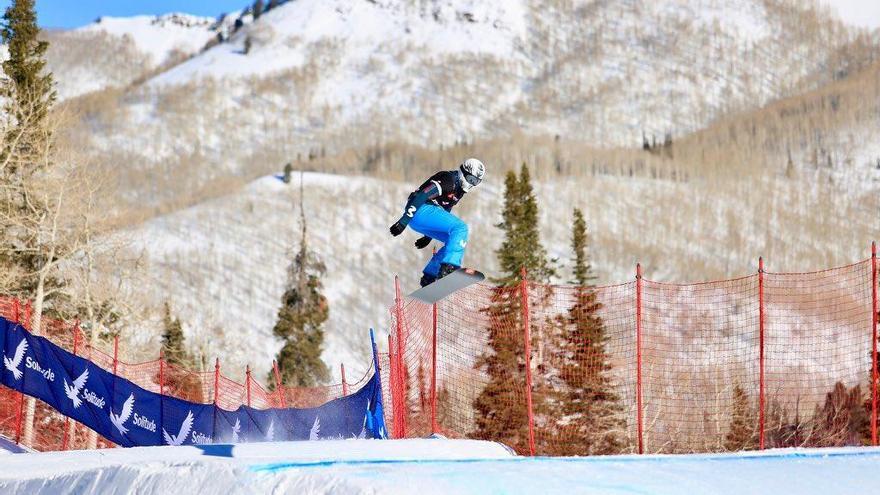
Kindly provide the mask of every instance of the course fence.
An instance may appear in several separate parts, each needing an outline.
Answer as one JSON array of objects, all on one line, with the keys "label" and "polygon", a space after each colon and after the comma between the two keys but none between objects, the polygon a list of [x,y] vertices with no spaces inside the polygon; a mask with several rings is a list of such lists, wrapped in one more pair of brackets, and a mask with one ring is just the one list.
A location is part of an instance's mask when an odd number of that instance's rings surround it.
[{"label": "course fence", "polygon": [[[618,453],[705,452],[797,446],[877,445],[878,403],[877,341],[877,262],[875,246],[870,258],[847,266],[809,273],[767,273],[760,259],[758,273],[735,279],[692,284],[671,284],[645,280],[638,265],[631,282],[599,287],[554,286],[532,283],[523,272],[519,285],[501,288],[483,283],[458,292],[433,306],[402,298],[398,287],[390,321],[388,352],[378,354],[385,416],[392,438],[419,437],[434,434],[501,441],[524,454],[563,455]],[[79,325],[44,318],[41,333],[54,343],[147,390],[202,404],[215,403],[228,411],[244,404],[257,408],[314,407],[362,387],[371,371],[355,383],[342,383],[326,387],[300,388],[282,386],[276,366],[274,391],[263,386],[247,371],[241,382],[222,374],[218,360],[212,370],[198,371],[172,365],[163,359],[131,364],[120,359],[119,340],[114,338],[111,349],[90,345]],[[33,449],[57,450],[90,446],[86,429],[37,400]],[[0,386],[0,434],[21,441],[26,400],[17,392]],[[0,298],[0,315],[30,330],[31,306],[11,298]],[[99,437],[97,448],[114,446]]]},{"label": "course fence", "polygon": [[[312,408],[347,395],[350,390],[358,390],[370,380],[373,366],[355,383],[345,383],[343,367],[343,383],[318,387],[290,387],[282,385],[278,368],[273,362],[275,381],[272,391],[254,379],[249,368],[240,382],[223,374],[218,358],[211,371],[198,371],[166,362],[160,351],[158,359],[139,363],[130,363],[120,359],[120,345],[118,337],[114,337],[110,351],[89,344],[78,322],[69,323],[43,317],[41,335],[62,348],[91,362],[95,365],[148,391],[200,404],[213,404],[230,412],[243,405],[259,409],[292,408]],[[113,447],[113,443],[100,436],[89,442],[89,436],[96,437],[88,428],[64,416],[40,400],[36,400],[33,434],[29,447],[39,451]],[[0,434],[22,443],[25,426],[25,403],[28,399],[15,390],[0,386]],[[31,305],[14,298],[0,298],[0,316],[31,331]]]},{"label": "course fence", "polygon": [[640,266],[629,283],[599,287],[549,286],[529,282],[524,272],[519,286],[503,288],[481,283],[456,293],[433,306],[400,297],[399,287],[391,313],[389,353],[380,357],[386,399],[386,420],[396,438],[435,434],[502,441],[523,454],[551,455],[706,452],[797,446],[877,445],[877,266],[875,246],[871,258],[848,266],[810,273],[767,273],[760,259],[758,273],[736,279],[692,284],[670,284],[643,279]]}]

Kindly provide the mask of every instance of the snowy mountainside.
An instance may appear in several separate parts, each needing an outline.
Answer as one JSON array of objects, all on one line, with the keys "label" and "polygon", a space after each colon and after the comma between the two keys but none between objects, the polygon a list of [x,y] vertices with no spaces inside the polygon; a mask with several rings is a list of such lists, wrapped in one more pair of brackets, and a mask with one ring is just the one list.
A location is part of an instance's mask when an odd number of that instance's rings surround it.
[{"label": "snowy mountainside", "polygon": [[50,43],[47,55],[48,67],[54,74],[59,98],[63,100],[76,97],[90,92],[113,88],[122,88],[164,67],[170,66],[200,52],[209,41],[217,37],[225,28],[224,23],[213,18],[174,13],[159,16],[103,17],[83,27],[66,31],[49,31],[44,34]]},{"label": "snowy mountainside", "polygon": [[100,32],[121,38],[130,38],[138,50],[150,55],[152,63],[157,66],[167,61],[175,50],[189,56],[198,53],[210,39],[216,37],[219,27],[217,20],[209,17],[201,17],[178,13],[172,13],[159,16],[109,17],[98,18],[94,23],[75,30],[75,32]]},{"label": "snowy mountainside", "polygon": [[[852,214],[859,206],[837,193],[821,211],[812,211],[816,195],[829,187],[819,174],[808,184],[775,179],[720,189],[708,185],[599,175],[591,177],[537,182],[536,188],[541,214],[542,241],[561,269],[557,283],[570,280],[570,208],[579,207],[585,212],[591,236],[590,257],[600,284],[623,282],[633,279],[635,262],[641,261],[648,279],[684,282],[754,273],[759,254],[773,271],[822,269],[864,258],[871,234],[871,218]],[[184,322],[188,345],[209,359],[220,355],[225,373],[235,377],[249,363],[259,379],[265,376],[280,345],[272,335],[289,263],[299,243],[299,173],[288,186],[273,176],[265,177],[232,194],[151,220],[127,232],[145,255],[150,279],[136,290],[158,310],[167,300]],[[344,362],[352,380],[359,377],[369,363],[368,328],[377,328],[380,347],[384,344],[394,292],[393,275],[400,274],[404,293],[415,289],[430,248],[418,252],[411,244],[418,236],[410,231],[395,239],[386,230],[400,215],[404,200],[416,185],[363,177],[306,173],[304,189],[310,248],[319,254],[328,269],[323,281],[330,308],[322,358],[337,378],[339,363]],[[489,178],[460,204],[456,212],[471,225],[471,234],[465,265],[481,268],[490,277],[498,274],[494,251],[501,243],[501,231],[493,226],[500,221],[503,186],[500,178]],[[149,349],[158,348],[159,321],[140,330],[136,322],[125,337]],[[784,224],[790,235],[767,236]],[[775,198],[769,205],[763,198]]]},{"label": "snowy mountainside", "polygon": [[828,15],[797,2],[745,0],[663,0],[656,2],[573,2],[561,0],[513,0],[505,3],[473,0],[384,1],[300,0],[280,5],[231,35],[229,39],[133,88],[107,112],[107,124],[83,137],[98,156],[122,149],[130,153],[138,165],[147,167],[189,149],[204,167],[219,163],[233,172],[251,166],[257,153],[304,154],[318,142],[330,152],[393,141],[432,145],[521,132],[532,135],[562,135],[603,147],[640,144],[642,130],[658,136],[687,133],[734,109],[752,108],[796,90],[804,78],[825,69],[827,56],[852,34]]}]

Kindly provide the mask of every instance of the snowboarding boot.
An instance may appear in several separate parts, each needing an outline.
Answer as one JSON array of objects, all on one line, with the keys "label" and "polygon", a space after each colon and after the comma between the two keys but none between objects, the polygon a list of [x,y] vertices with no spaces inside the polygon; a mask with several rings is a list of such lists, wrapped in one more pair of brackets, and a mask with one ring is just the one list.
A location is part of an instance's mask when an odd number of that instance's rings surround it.
[{"label": "snowboarding boot", "polygon": [[437,278],[438,279],[442,278],[454,272],[460,268],[455,265],[447,263],[441,263],[439,272]]},{"label": "snowboarding boot", "polygon": [[423,272],[423,274],[420,281],[420,286],[423,287],[429,285],[434,282],[437,278],[437,277]]}]

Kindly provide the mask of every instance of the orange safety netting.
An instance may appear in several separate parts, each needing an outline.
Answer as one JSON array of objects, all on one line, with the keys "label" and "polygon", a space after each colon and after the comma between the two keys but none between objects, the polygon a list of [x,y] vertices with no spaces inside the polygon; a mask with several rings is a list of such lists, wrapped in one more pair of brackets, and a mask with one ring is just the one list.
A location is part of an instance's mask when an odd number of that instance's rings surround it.
[{"label": "orange safety netting", "polygon": [[871,379],[875,363],[871,352],[876,343],[876,271],[874,258],[848,266],[814,273],[760,273],[736,279],[694,284],[669,284],[640,279],[620,285],[588,288],[527,283],[504,289],[481,283],[458,292],[432,306],[413,300],[401,300],[391,310],[389,353],[380,356],[387,419],[393,437],[415,437],[436,434],[503,441],[521,453],[567,455],[639,452],[649,453],[706,452],[793,446],[854,445],[876,443],[876,381]]},{"label": "orange safety netting", "polygon": [[[392,437],[418,437],[433,434],[503,441],[521,453],[556,455],[595,454],[622,452],[706,452],[771,447],[876,444],[877,407],[876,392],[876,262],[874,258],[847,266],[813,273],[760,273],[736,279],[694,284],[668,284],[638,278],[625,284],[589,288],[528,283],[501,289],[484,283],[456,293],[434,306],[403,299],[393,307],[388,352],[378,355],[387,423]],[[253,407],[313,407],[346,394],[349,384],[307,388],[277,386],[267,390],[247,374],[243,384],[214,371],[194,371],[158,360],[132,364],[119,359],[118,347],[109,353],[87,345],[77,326],[45,319],[43,333],[59,345],[151,391],[230,409],[249,404]],[[37,400],[34,447],[41,451],[85,447],[86,432]],[[0,433],[15,439],[19,437],[23,412],[21,394],[0,388]],[[29,308],[14,299],[0,299],[0,315],[29,327]],[[370,371],[351,386],[354,391],[369,375]]]}]

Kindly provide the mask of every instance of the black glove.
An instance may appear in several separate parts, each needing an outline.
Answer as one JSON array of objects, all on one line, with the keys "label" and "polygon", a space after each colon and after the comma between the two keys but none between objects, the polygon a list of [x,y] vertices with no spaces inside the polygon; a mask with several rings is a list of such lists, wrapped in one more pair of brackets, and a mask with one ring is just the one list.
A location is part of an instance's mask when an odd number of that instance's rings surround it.
[{"label": "black glove", "polygon": [[415,247],[418,249],[422,249],[428,246],[432,240],[433,239],[428,236],[424,236],[415,241]]},{"label": "black glove", "polygon": [[405,230],[406,226],[404,225],[399,221],[398,221],[389,228],[390,232],[394,237],[398,236]]}]

